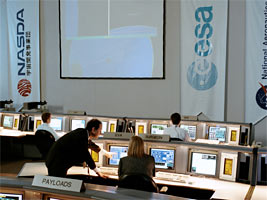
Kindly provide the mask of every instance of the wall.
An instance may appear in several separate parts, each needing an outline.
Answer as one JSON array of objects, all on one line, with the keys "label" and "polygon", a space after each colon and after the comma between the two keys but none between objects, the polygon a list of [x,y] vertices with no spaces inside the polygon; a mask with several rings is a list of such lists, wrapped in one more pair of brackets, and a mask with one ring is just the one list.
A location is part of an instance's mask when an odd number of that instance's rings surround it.
[{"label": "wall", "polygon": [[[113,116],[168,118],[170,114],[176,111],[180,112],[180,101],[179,54],[179,0],[166,0],[166,16],[165,67],[165,80],[72,80],[60,79],[59,52],[59,36],[58,5],[58,1],[45,0],[40,2],[41,56],[41,93],[42,99],[47,101],[52,111],[61,112],[66,112],[69,110],[84,110],[89,114]],[[244,122],[244,36],[244,30],[245,6],[243,1],[233,0],[229,0],[229,19],[227,65],[226,103],[225,110],[225,120],[229,121],[240,122]]]}]

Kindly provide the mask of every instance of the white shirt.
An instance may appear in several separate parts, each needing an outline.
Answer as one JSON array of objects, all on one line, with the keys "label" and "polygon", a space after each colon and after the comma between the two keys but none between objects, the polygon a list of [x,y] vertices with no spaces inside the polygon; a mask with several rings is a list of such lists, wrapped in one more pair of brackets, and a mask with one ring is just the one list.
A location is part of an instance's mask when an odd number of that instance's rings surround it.
[{"label": "white shirt", "polygon": [[167,134],[170,135],[170,138],[178,138],[184,141],[189,141],[191,140],[188,134],[188,131],[179,127],[176,125],[172,125],[172,126],[165,129],[164,130],[163,134]]},{"label": "white shirt", "polygon": [[40,125],[37,127],[37,130],[44,130],[50,132],[54,137],[56,142],[60,137],[52,127],[50,127],[50,125],[46,123],[44,123]]}]

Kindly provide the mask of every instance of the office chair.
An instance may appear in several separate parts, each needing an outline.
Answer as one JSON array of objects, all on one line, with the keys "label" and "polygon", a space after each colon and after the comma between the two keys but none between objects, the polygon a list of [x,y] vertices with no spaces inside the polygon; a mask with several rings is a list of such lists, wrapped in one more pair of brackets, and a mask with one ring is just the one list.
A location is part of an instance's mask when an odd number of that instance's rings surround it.
[{"label": "office chair", "polygon": [[49,132],[45,130],[37,130],[35,134],[35,142],[36,146],[41,154],[42,155],[42,159],[46,159],[46,157],[49,151],[53,144],[54,144],[55,140],[54,136]]},{"label": "office chair", "polygon": [[118,186],[120,188],[124,188],[140,190],[150,192],[154,192],[158,193],[159,191],[157,185],[152,178],[146,175],[142,174],[126,174],[128,175],[124,175],[119,179]]}]

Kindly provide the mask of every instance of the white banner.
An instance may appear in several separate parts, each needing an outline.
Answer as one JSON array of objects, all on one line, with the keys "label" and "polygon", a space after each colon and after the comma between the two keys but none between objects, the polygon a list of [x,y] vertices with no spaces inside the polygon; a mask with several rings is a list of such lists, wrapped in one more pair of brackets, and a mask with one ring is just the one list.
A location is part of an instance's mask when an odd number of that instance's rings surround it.
[{"label": "white banner", "polygon": [[246,96],[245,100],[246,104],[245,115],[245,122],[250,122],[254,123],[262,118],[267,115],[267,0],[247,0],[246,3],[246,68],[246,76],[245,80],[246,86],[245,85]]},{"label": "white banner", "polygon": [[225,87],[226,44],[227,26],[228,0],[182,0],[181,3],[181,51],[181,111],[182,115],[196,115],[202,112],[208,117],[213,120],[224,120]]},{"label": "white banner", "polygon": [[16,104],[20,105],[24,102],[35,101],[40,101],[40,84],[39,61],[39,1],[31,0],[10,0],[5,2],[7,10],[7,24],[8,26],[6,30],[8,34],[8,46],[9,52],[8,57],[9,73],[6,75],[8,76],[9,98],[13,100],[15,105]]}]

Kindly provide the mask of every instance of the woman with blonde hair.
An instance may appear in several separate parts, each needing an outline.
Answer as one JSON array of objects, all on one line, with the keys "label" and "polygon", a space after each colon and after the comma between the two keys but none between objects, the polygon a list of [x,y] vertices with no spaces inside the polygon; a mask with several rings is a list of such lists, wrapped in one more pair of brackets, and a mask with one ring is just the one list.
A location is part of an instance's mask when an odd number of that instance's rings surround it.
[{"label": "woman with blonde hair", "polygon": [[141,174],[146,175],[152,178],[155,174],[155,162],[154,157],[153,157],[144,153],[144,143],[141,137],[137,136],[133,136],[130,141],[129,143],[128,156],[121,158],[119,164],[118,172],[119,178],[123,177],[124,175],[135,174]]}]

